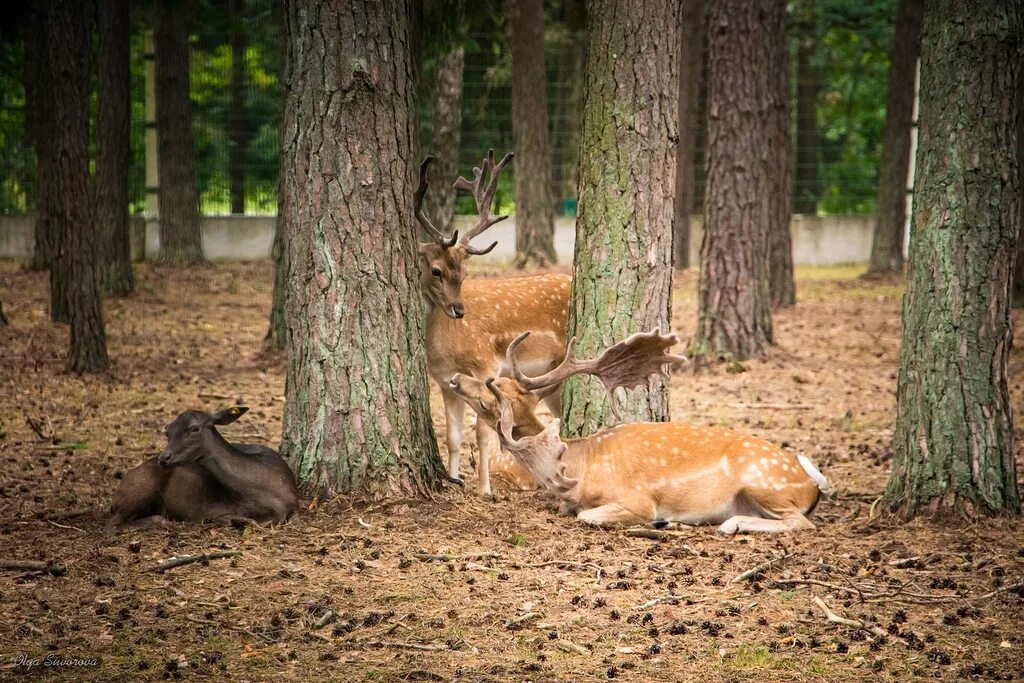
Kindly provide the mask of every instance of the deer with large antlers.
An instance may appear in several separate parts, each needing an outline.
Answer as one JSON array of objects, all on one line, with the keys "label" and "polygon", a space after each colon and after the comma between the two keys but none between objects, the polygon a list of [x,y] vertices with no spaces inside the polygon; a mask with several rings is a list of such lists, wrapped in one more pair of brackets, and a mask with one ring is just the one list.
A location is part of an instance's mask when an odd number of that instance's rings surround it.
[{"label": "deer with large antlers", "polygon": [[[483,379],[500,375],[503,371],[507,346],[528,328],[536,332],[519,352],[520,362],[533,371],[545,371],[558,364],[565,347],[570,278],[562,273],[513,278],[467,280],[466,262],[470,256],[487,254],[498,242],[481,249],[473,246],[470,241],[492,226],[508,217],[491,215],[499,178],[513,154],[509,153],[497,164],[492,149],[480,167],[473,168],[474,179],[458,178],[455,188],[472,194],[480,220],[460,239],[457,231],[448,238],[423,214],[423,201],[429,186],[425,175],[433,157],[427,157],[420,166],[419,185],[414,196],[415,219],[434,240],[420,244],[422,290],[428,307],[426,342],[428,372],[440,386],[445,408],[449,476],[460,480],[462,431],[465,403],[448,385],[456,373]],[[490,457],[500,452],[498,437],[485,422],[478,420],[476,432],[479,453],[478,492],[490,495]],[[497,473],[521,483],[531,479],[519,464],[510,461]],[[560,413],[560,397],[555,393],[547,399],[554,412]]]},{"label": "deer with large antlers", "polygon": [[815,527],[806,517],[829,488],[827,480],[805,456],[792,454],[762,439],[725,428],[695,426],[678,423],[624,423],[584,438],[563,440],[558,437],[559,419],[543,427],[534,412],[541,397],[572,375],[584,373],[597,376],[609,392],[612,412],[617,415],[615,388],[645,385],[649,376],[687,359],[667,352],[679,339],[656,331],[636,334],[604,351],[596,360],[576,360],[571,340],[562,364],[540,376],[528,376],[517,361],[517,348],[529,334],[520,335],[506,350],[511,376],[483,381],[462,375],[453,376],[450,387],[476,410],[479,418],[497,429],[502,447],[531,473],[538,483],[563,499],[562,509],[593,525],[650,523],[657,527],[673,521],[692,525],[719,524],[718,533],[796,531]]}]

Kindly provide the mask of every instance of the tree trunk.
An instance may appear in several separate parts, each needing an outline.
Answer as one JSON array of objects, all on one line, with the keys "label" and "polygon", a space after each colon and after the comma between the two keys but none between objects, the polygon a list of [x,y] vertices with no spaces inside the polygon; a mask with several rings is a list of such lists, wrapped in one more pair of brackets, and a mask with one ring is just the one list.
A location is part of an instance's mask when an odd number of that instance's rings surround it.
[{"label": "tree trunk", "polygon": [[513,145],[515,153],[516,254],[513,265],[518,268],[545,267],[557,261],[554,245],[554,210],[551,192],[551,160],[548,144],[547,82],[544,64],[544,14],[542,0],[504,0],[503,7],[512,53],[512,115]]},{"label": "tree trunk", "polygon": [[1017,158],[1021,196],[1020,200],[1021,214],[1018,220],[1019,224],[1014,271],[1012,278],[1011,306],[1015,308],[1024,307],[1024,51],[1022,51],[1019,65],[1018,80]]},{"label": "tree trunk", "polygon": [[431,190],[426,197],[428,216],[432,218],[433,224],[446,234],[451,234],[456,200],[454,182],[459,174],[458,168],[462,117],[462,105],[464,50],[462,46],[456,46],[439,58],[435,87],[433,115],[433,138],[430,153],[436,158],[430,169]]},{"label": "tree trunk", "polygon": [[130,132],[129,113],[130,99],[129,48],[130,29],[128,0],[105,0],[99,4],[99,40],[98,117],[97,130],[102,132],[97,137],[96,190],[97,226],[103,236],[99,245],[99,262],[104,290],[113,295],[129,295],[134,289],[130,244],[128,183]]},{"label": "tree trunk", "polygon": [[157,0],[155,10],[156,19],[154,31],[159,194],[160,260],[172,263],[191,263],[203,261],[189,93],[189,41],[190,3],[178,0]]},{"label": "tree trunk", "polygon": [[[48,61],[48,19],[47,14],[50,3],[41,0],[33,4],[30,35],[26,43],[26,58],[30,67],[26,70],[26,108],[30,118],[27,127],[35,146],[36,154],[36,166],[34,236],[33,255],[28,265],[31,270],[47,270],[55,259],[58,228],[53,215],[52,197],[57,152],[54,140],[54,96]],[[51,307],[51,318],[55,321],[67,322],[66,308],[62,304],[57,308]]]},{"label": "tree trunk", "polygon": [[248,140],[245,94],[246,82],[246,57],[247,43],[244,28],[245,0],[229,0],[228,9],[230,20],[230,40],[232,56],[232,66],[230,86],[230,101],[228,115],[229,153],[228,165],[230,205],[232,214],[245,214],[245,180]]},{"label": "tree trunk", "polygon": [[[678,115],[678,51],[681,14],[678,3],[635,3],[628,0],[593,0],[587,6],[588,34],[584,113],[579,176],[580,200],[568,333],[578,338],[578,356],[591,357],[633,333],[658,327],[667,331],[671,321],[672,245]],[[596,383],[573,377],[563,389],[563,432],[567,435],[589,434],[606,423],[609,412],[606,391]],[[665,382],[659,376],[621,402],[623,416],[637,420],[664,421],[670,416]]]},{"label": "tree trunk", "polygon": [[906,216],[906,188],[910,157],[911,134],[916,66],[921,44],[922,0],[899,0],[891,48],[885,130],[879,166],[876,220],[868,271],[872,273],[903,272],[903,246]]},{"label": "tree trunk", "polygon": [[682,0],[681,5],[680,58],[679,113],[680,118],[678,140],[675,215],[673,230],[673,260],[675,268],[684,269],[690,267],[690,219],[694,209],[696,141],[696,130],[698,126],[698,110],[699,84],[703,54],[704,0]]},{"label": "tree trunk", "polygon": [[70,341],[67,364],[73,372],[101,372],[109,367],[101,308],[98,235],[91,177],[89,171],[89,118],[92,3],[64,0],[52,4],[49,10],[48,51],[54,102],[54,143],[58,153],[53,199],[57,224],[60,230],[56,260],[51,268],[51,283],[57,280],[62,282],[70,325]]},{"label": "tree trunk", "polygon": [[289,262],[288,291],[285,302],[290,345],[282,448],[305,490],[322,497],[341,492],[369,498],[428,494],[445,478],[431,421],[424,346],[425,320],[418,280],[417,242],[410,209],[418,163],[413,157],[417,123],[416,94],[409,31],[411,0],[348,4],[319,0],[294,0],[287,5],[288,68],[285,121],[296,122],[281,162],[293,177],[286,204],[285,241]]},{"label": "tree trunk", "polygon": [[793,213],[814,216],[817,212],[818,199],[821,191],[819,173],[817,115],[817,103],[819,92],[818,76],[813,60],[817,45],[815,0],[805,0],[799,4],[799,12],[794,22],[797,36],[796,97],[796,155],[793,190]]},{"label": "tree trunk", "polygon": [[576,198],[580,126],[584,96],[583,92],[586,18],[584,0],[565,0],[562,4],[562,20],[568,32],[567,40],[560,54],[557,83],[561,90],[553,105],[553,114],[550,128],[552,151],[552,182],[556,211],[564,198]]},{"label": "tree trunk", "polygon": [[772,340],[768,268],[768,227],[773,206],[768,196],[777,186],[766,177],[774,134],[766,128],[775,94],[771,62],[777,57],[766,23],[782,0],[754,4],[743,0],[724,0],[709,4],[709,75],[708,165],[705,210],[705,229],[701,252],[698,325],[692,348],[696,355],[727,356],[739,361],[760,353]]},{"label": "tree trunk", "polygon": [[971,515],[1019,511],[1007,374],[1011,335],[1009,292],[1020,205],[1020,179],[1017,157],[1018,76],[1022,26],[1021,7],[1015,0],[963,0],[959,2],[927,2],[924,12],[921,55],[920,126],[908,287],[905,294],[893,466],[885,496],[889,505],[907,518],[923,513]]},{"label": "tree trunk", "polygon": [[297,90],[288,80],[292,75],[291,65],[293,45],[284,32],[286,25],[286,12],[282,5],[276,5],[273,16],[281,28],[279,48],[281,56],[278,95],[281,106],[278,131],[279,147],[277,189],[277,210],[274,240],[272,247],[272,261],[274,265],[274,280],[268,330],[264,340],[269,351],[282,351],[288,348],[288,331],[285,300],[288,291],[289,273],[288,249],[284,240],[289,231],[285,223],[293,211],[290,201],[293,190],[293,171],[285,164],[293,162],[296,157],[296,113],[298,109]]},{"label": "tree trunk", "polygon": [[770,42],[768,59],[769,97],[765,127],[767,140],[765,176],[768,182],[769,221],[767,225],[769,256],[769,296],[773,308],[789,307],[797,303],[793,267],[791,227],[791,202],[793,153],[789,102],[791,93],[789,49],[786,28],[786,0],[774,0],[760,4],[764,25]]}]

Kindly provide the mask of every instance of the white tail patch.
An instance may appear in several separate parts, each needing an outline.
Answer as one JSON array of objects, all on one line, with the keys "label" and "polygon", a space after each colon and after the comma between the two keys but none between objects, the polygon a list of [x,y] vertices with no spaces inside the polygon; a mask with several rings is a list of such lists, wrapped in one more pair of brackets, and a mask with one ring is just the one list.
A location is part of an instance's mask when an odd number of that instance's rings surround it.
[{"label": "white tail patch", "polygon": [[827,479],[815,466],[809,458],[802,454],[796,454],[797,459],[808,475],[816,484],[822,494],[827,495],[833,492]]}]

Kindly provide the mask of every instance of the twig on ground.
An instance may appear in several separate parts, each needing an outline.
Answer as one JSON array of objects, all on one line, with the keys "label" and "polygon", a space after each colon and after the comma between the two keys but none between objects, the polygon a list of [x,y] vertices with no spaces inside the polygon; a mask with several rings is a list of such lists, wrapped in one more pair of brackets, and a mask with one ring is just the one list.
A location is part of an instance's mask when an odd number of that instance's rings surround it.
[{"label": "twig on ground", "polygon": [[491,573],[502,573],[500,568],[491,567],[473,562],[465,562],[462,569],[469,571],[479,571]]},{"label": "twig on ground", "polygon": [[85,530],[73,525],[66,525],[60,524],[52,520],[45,520],[50,524],[56,527],[65,529],[69,529],[78,531],[82,533],[87,533]]},{"label": "twig on ground", "polygon": [[848,619],[837,614],[828,607],[821,598],[814,596],[813,601],[821,610],[825,615],[829,621],[833,623],[867,631],[877,636],[884,637],[888,637],[888,633],[876,625],[866,624],[859,620]]},{"label": "twig on ground", "polygon": [[508,619],[505,623],[505,629],[513,629],[522,625],[531,620],[536,619],[542,616],[541,612],[531,611],[519,616]]},{"label": "twig on ground", "polygon": [[978,597],[974,598],[965,597],[965,599],[972,600],[984,600],[989,599],[997,595],[1024,587],[1024,580],[1010,585],[1004,586]]},{"label": "twig on ground", "polygon": [[444,554],[414,553],[413,557],[424,562],[431,562],[435,561],[444,562],[460,561],[482,559],[493,559],[501,557],[499,553],[491,552],[481,552],[477,553],[470,553],[458,555]]},{"label": "twig on ground", "polygon": [[644,528],[631,528],[624,531],[625,535],[629,537],[642,538],[661,541],[676,538],[688,538],[692,536],[694,532],[661,530]]},{"label": "twig on ground", "polygon": [[333,610],[329,609],[311,626],[315,630],[320,629],[335,620],[337,615]]},{"label": "twig on ground", "polygon": [[888,561],[888,565],[895,568],[904,568],[911,567],[921,562],[921,556],[913,556],[915,557],[910,557],[892,560]]},{"label": "twig on ground", "polygon": [[604,569],[599,564],[591,563],[556,560],[537,563],[516,564],[515,567],[520,568],[540,568],[550,566],[558,566],[582,569],[590,569],[596,571],[596,580],[600,581]]},{"label": "twig on ground", "polygon": [[752,579],[758,574],[771,569],[776,565],[786,559],[792,556],[790,553],[785,553],[779,556],[773,557],[762,563],[739,574],[731,580],[731,583],[737,583]]},{"label": "twig on ground", "polygon": [[161,572],[174,568],[192,563],[199,562],[205,563],[211,560],[235,557],[243,554],[239,551],[229,550],[231,551],[217,551],[195,555],[189,555],[172,558],[157,564],[152,569],[152,571]]},{"label": "twig on ground", "polygon": [[[670,595],[652,599],[640,605],[635,606],[631,609],[638,611],[644,610],[662,603],[673,604],[677,604],[682,601],[690,599],[686,596],[678,595]],[[695,600],[694,602],[699,602]]]},{"label": "twig on ground", "polygon": [[754,404],[748,403],[729,403],[727,407],[738,409],[759,409],[782,410],[799,410],[810,409],[819,407],[815,404],[802,403],[798,404],[782,403],[758,403]]},{"label": "twig on ground", "polygon": [[372,647],[419,650],[428,651],[442,651],[450,649],[447,645],[424,644],[399,641],[367,640],[351,640],[335,643],[340,647]]},{"label": "twig on ground", "polygon": [[556,646],[560,649],[568,653],[573,653],[583,655],[587,655],[591,654],[591,650],[585,647],[568,640],[561,639],[556,642]]},{"label": "twig on ground", "polygon": [[201,399],[231,400],[238,398],[235,396],[231,396],[223,394],[208,392],[198,392],[197,397]]},{"label": "twig on ground", "polygon": [[35,571],[46,572],[54,576],[62,576],[66,574],[67,570],[65,566],[55,561],[0,560],[0,569],[7,569],[19,571]]}]

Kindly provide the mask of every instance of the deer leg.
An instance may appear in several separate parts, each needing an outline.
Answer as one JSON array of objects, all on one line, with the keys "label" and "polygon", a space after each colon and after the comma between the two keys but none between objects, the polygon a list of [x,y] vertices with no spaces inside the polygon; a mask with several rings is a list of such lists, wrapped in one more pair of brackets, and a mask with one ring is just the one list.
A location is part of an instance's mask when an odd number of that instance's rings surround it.
[{"label": "deer leg", "polygon": [[796,510],[785,512],[781,519],[769,519],[757,517],[738,515],[727,519],[718,529],[718,534],[724,536],[731,536],[737,533],[773,533],[792,532],[804,530],[811,530],[817,528],[804,515]]},{"label": "deer leg", "polygon": [[601,526],[624,525],[650,522],[654,517],[654,504],[639,507],[650,507],[649,512],[639,513],[633,508],[628,508],[620,503],[611,503],[581,511],[576,518],[590,525]]},{"label": "deer leg", "polygon": [[483,496],[492,496],[489,467],[491,455],[498,452],[500,448],[497,433],[478,418],[476,428],[477,441],[479,453],[478,470],[478,493]]},{"label": "deer leg", "polygon": [[168,519],[162,515],[152,515],[124,523],[115,523],[113,519],[108,525],[108,529],[115,529],[120,530],[133,529],[140,530],[147,529],[158,526],[163,526],[169,523]]},{"label": "deer leg", "polygon": [[448,451],[448,473],[452,479],[461,480],[460,469],[461,461],[462,430],[464,421],[465,403],[457,394],[446,388],[442,382],[442,395],[446,417],[446,443]]}]

